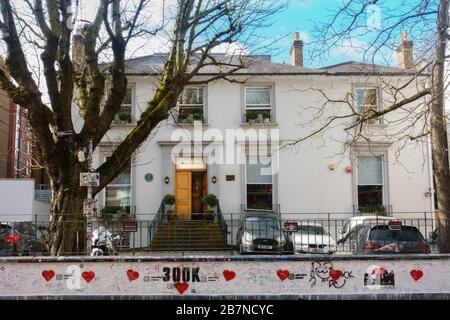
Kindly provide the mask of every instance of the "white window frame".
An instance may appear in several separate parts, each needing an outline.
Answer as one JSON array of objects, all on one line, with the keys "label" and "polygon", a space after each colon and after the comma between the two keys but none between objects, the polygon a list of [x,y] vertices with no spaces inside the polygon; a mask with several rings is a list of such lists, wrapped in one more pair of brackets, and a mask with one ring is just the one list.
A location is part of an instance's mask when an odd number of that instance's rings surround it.
[{"label": "white window frame", "polygon": [[[207,87],[204,85],[193,85],[191,86],[186,86],[183,90],[183,91],[189,89],[201,89],[202,91],[202,96],[203,104],[192,104],[180,103],[180,99],[181,99],[183,93],[181,93],[177,106],[178,115],[180,114],[180,110],[183,108],[196,108],[201,109],[203,117],[203,123],[207,123],[206,116],[206,93]],[[180,122],[178,118],[177,121],[180,124],[187,124]]]},{"label": "white window frame", "polygon": [[[358,209],[359,207],[359,198],[358,189],[359,185],[358,178],[359,173],[358,160],[359,157],[377,157],[381,158],[381,175],[382,185],[381,183],[382,189],[382,201],[381,206],[386,206],[387,205],[386,200],[386,195],[387,189],[385,176],[386,172],[385,163],[385,158],[386,160],[385,154],[357,154],[355,157],[356,170],[355,171],[355,202]],[[363,186],[378,186],[381,184],[360,184]]]},{"label": "white window frame", "polygon": [[[382,109],[381,91],[379,86],[377,85],[360,85],[356,84],[353,89],[354,103],[354,107],[359,111],[366,107],[366,105],[363,105],[362,108],[358,106],[357,95],[357,91],[363,89],[361,90],[366,90],[375,89],[376,91],[376,111],[381,111]],[[364,123],[366,124],[372,125],[383,124],[383,117],[381,116],[374,119],[370,119]]]},{"label": "white window frame", "polygon": [[[114,118],[111,125],[128,125],[135,124],[135,116],[134,118],[135,108],[135,84],[131,83],[127,85],[127,90],[130,89],[131,91],[131,104],[126,103],[122,103],[121,106],[121,108],[125,106],[129,106],[130,108],[131,117],[131,121],[127,123],[123,123],[115,120]],[[119,109],[119,112],[114,116],[116,117],[120,111]]]},{"label": "white window frame", "polygon": [[[246,154],[245,156],[246,161],[244,165],[244,191],[245,211],[255,211],[270,212],[274,212],[274,201],[275,203],[274,188],[275,184],[274,180],[274,176],[272,173],[271,178],[271,183],[251,183],[249,184],[257,185],[266,185],[271,184],[272,186],[272,209],[268,210],[262,209],[256,209],[248,208],[247,197],[247,187],[248,183],[247,178],[247,166],[249,161],[249,157],[258,157],[259,160],[260,155],[256,155]],[[273,158],[271,155],[267,155],[271,160],[271,168],[273,172]]]},{"label": "white window frame", "polygon": [[[262,110],[269,111],[270,113],[270,122],[268,123],[274,123],[275,119],[274,120],[273,95],[273,86],[271,85],[246,85],[244,88],[244,123],[248,123],[246,116],[247,111]],[[268,90],[269,94],[269,105],[267,104],[247,104],[247,90],[249,89],[253,89],[253,90],[257,89],[262,90]]]},{"label": "white window frame", "polygon": [[[108,187],[130,187],[130,215],[132,212],[131,207],[133,207],[133,202],[134,204],[133,197],[133,167],[132,163],[133,164],[132,160],[130,160],[130,183],[128,184],[109,184],[105,186],[103,193],[103,199],[102,203],[103,205],[103,209],[106,205],[106,192]],[[104,154],[103,157],[103,163],[107,161],[108,157],[112,156],[110,155],[112,154]]]}]

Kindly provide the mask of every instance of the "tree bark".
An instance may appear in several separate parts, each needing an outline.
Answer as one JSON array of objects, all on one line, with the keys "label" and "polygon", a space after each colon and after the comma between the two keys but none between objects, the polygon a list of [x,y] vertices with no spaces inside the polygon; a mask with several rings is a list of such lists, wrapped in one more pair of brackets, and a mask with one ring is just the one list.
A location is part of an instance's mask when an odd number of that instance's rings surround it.
[{"label": "tree bark", "polygon": [[444,68],[449,7],[448,0],[441,0],[440,3],[437,30],[436,49],[436,53],[432,77],[432,90],[430,106],[430,122],[431,144],[432,158],[438,208],[439,212],[438,229],[439,227],[439,243],[441,252],[450,252],[450,231],[448,222],[450,217],[450,173],[448,151],[448,145],[444,97],[445,86],[444,79]]}]

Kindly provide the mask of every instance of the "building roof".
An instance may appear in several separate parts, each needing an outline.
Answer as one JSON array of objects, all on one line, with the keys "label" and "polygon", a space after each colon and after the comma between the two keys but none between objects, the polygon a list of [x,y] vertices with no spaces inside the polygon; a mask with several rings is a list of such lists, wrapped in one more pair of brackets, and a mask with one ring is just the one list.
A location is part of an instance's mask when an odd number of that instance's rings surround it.
[{"label": "building roof", "polygon": [[417,71],[414,69],[406,69],[395,67],[364,63],[355,61],[349,61],[347,62],[341,63],[320,68],[321,70],[325,70],[329,75],[414,75]]},{"label": "building roof", "polygon": [[[289,64],[272,62],[269,56],[261,55],[263,56],[234,56],[222,54],[215,54],[213,58],[222,63],[235,64],[240,64],[240,59],[247,64],[247,68],[239,70],[234,74],[243,75],[345,75],[413,75],[416,71],[412,69],[411,70],[394,67],[376,65],[359,62],[351,61],[329,66],[321,68],[310,68],[295,66]],[[129,59],[125,61],[126,73],[129,75],[159,75],[163,69],[168,54],[157,53],[152,55]],[[202,68],[198,73],[200,75],[212,75],[225,72],[231,69],[231,66],[225,66],[209,65]]]}]

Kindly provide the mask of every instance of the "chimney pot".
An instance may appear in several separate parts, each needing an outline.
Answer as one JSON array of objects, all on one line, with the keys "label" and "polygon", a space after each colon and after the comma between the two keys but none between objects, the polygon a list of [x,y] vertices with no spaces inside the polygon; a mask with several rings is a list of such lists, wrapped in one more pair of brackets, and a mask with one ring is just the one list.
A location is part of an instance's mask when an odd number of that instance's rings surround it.
[{"label": "chimney pot", "polygon": [[293,42],[290,51],[290,61],[291,65],[296,66],[303,66],[303,42],[300,38],[300,34],[299,32],[295,32],[293,38]]}]

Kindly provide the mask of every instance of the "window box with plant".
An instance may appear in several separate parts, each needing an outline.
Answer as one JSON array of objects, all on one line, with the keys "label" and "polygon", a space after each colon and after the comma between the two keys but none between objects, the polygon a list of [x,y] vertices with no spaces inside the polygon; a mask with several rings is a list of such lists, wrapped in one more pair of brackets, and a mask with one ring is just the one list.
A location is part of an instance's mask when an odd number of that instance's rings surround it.
[{"label": "window box with plant", "polygon": [[203,97],[204,93],[204,87],[188,87],[184,89],[184,90],[179,99],[178,124],[192,124],[196,121],[200,121],[203,123],[205,122],[204,113],[204,101]]},{"label": "window box with plant", "polygon": [[113,122],[113,124],[131,124],[133,120],[132,117],[132,104],[133,106],[132,97],[132,89],[130,86],[127,90],[127,91],[120,109],[116,115],[115,116]]},{"label": "window box with plant", "polygon": [[369,205],[371,204],[359,207],[359,211],[362,213],[366,214],[381,215],[385,215],[386,211],[384,206],[380,205]]},{"label": "window box with plant", "polygon": [[272,108],[271,87],[257,87],[251,86],[245,88],[245,122],[250,124],[257,123],[269,123],[273,122],[272,112]]},{"label": "window box with plant", "polygon": [[268,110],[247,110],[246,113],[246,123],[252,124],[255,123],[271,123],[271,112]]},{"label": "window box with plant", "polygon": [[114,206],[105,206],[101,211],[102,215],[105,220],[113,220],[124,219],[128,219],[130,215],[130,207]]}]

